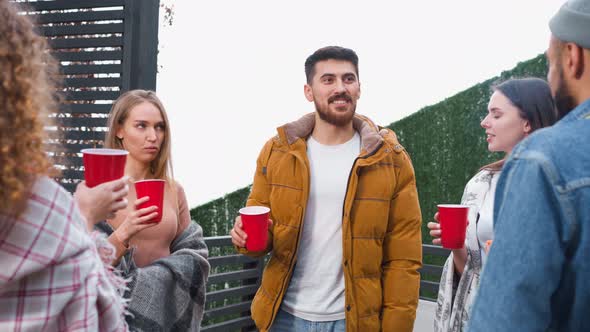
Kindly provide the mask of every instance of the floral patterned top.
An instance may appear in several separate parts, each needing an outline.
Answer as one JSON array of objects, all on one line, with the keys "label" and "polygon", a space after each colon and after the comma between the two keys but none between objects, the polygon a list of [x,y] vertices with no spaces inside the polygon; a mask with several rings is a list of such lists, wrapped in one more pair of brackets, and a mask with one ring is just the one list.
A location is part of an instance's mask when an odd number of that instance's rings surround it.
[{"label": "floral patterned top", "polygon": [[491,186],[493,178],[499,175],[498,171],[482,170],[473,177],[466,185],[462,199],[461,204],[469,206],[468,224],[466,238],[467,260],[463,273],[459,276],[455,272],[453,253],[450,254],[444,266],[441,277],[434,321],[434,332],[450,332],[465,331],[473,303],[476,295],[482,268],[482,251],[477,236],[477,229],[478,217],[484,201],[491,199],[493,204],[495,186]]}]

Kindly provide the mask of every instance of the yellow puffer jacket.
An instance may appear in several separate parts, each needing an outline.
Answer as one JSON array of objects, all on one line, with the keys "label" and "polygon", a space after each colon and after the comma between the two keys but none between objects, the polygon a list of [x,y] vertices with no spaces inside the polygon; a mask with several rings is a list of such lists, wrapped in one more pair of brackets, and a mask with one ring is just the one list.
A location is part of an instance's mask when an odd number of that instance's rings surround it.
[{"label": "yellow puffer jacket", "polygon": [[[350,173],[345,199],[342,222],[343,266],[345,281],[345,310],[347,331],[412,331],[419,294],[419,271],[422,257],[421,236],[421,217],[413,169],[410,158],[391,130],[380,129],[364,116],[356,115],[353,121],[354,128],[361,135],[361,152]],[[273,225],[269,230],[269,239],[266,250],[262,252],[248,252],[240,247],[239,252],[250,256],[258,257],[272,251],[270,260],[264,271],[261,285],[252,303],[252,317],[261,331],[267,331],[276,316],[289,283],[295,265],[309,191],[309,164],[306,152],[306,139],[311,133],[315,124],[315,115],[311,113],[298,120],[278,128],[278,135],[265,144],[257,161],[257,168],[252,189],[247,205],[270,206]]]}]

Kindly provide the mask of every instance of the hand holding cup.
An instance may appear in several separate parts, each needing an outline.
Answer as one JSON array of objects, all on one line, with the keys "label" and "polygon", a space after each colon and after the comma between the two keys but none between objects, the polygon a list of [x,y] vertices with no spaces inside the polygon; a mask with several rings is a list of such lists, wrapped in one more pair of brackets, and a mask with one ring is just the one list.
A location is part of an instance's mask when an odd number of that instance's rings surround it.
[{"label": "hand holding cup", "polygon": [[232,243],[236,246],[240,248],[244,248],[246,244],[247,236],[243,229],[243,224],[241,218],[242,217],[238,215],[235,219],[235,222],[233,227],[230,233],[232,239]]},{"label": "hand holding cup", "polygon": [[236,247],[245,248],[250,251],[261,251],[265,249],[268,236],[268,229],[272,224],[272,220],[269,219],[270,208],[261,206],[251,206],[240,209],[240,215],[235,220],[234,226],[230,232],[232,238],[232,242]]},{"label": "hand holding cup", "polygon": [[154,205],[144,208],[138,208],[143,204],[149,201],[149,197],[145,196],[135,201],[134,206],[134,211],[127,215],[125,220],[115,231],[117,238],[124,243],[122,244],[128,245],[129,240],[138,233],[143,230],[157,225],[158,224],[151,221],[158,216],[158,207]]},{"label": "hand holding cup", "polygon": [[466,231],[468,223],[468,215],[469,207],[465,205],[453,204],[438,204],[438,212],[435,216],[440,222],[439,227],[440,231],[431,231],[431,233],[438,234],[440,237],[440,242],[444,248],[453,249],[459,249],[464,247],[465,243]]},{"label": "hand holding cup", "polygon": [[74,194],[74,198],[82,214],[86,219],[90,231],[96,223],[103,220],[114,218],[116,212],[127,207],[128,202],[126,198],[129,188],[127,182],[129,178],[127,176],[120,179],[100,184],[92,188],[87,187],[86,180],[77,185],[76,190]]},{"label": "hand holding cup", "polygon": [[144,197],[149,197],[149,201],[143,201],[138,205],[138,209],[143,209],[152,206],[156,206],[158,215],[149,222],[158,223],[162,220],[163,212],[163,207],[165,187],[166,181],[159,179],[148,179],[146,180],[135,181],[135,185],[136,195],[138,200]]},{"label": "hand holding cup", "polygon": [[437,222],[428,222],[427,226],[429,230],[429,234],[430,234],[432,238],[433,236],[432,243],[436,245],[441,245],[441,241],[440,236],[441,238],[440,222],[438,218],[439,212],[435,212],[433,219]]}]

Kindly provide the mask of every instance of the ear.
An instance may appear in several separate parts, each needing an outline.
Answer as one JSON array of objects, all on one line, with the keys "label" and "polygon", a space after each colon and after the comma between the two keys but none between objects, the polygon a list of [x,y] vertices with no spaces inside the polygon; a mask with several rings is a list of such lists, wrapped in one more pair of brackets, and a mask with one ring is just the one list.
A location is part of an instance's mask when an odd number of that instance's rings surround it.
[{"label": "ear", "polygon": [[124,132],[123,128],[119,128],[117,131],[116,136],[118,139],[123,140],[124,136],[123,134]]},{"label": "ear", "polygon": [[304,94],[307,100],[311,102],[315,100],[314,99],[311,85],[309,84],[305,84],[304,87]]},{"label": "ear", "polygon": [[564,69],[569,77],[576,79],[580,79],[584,72],[584,58],[583,49],[579,46],[573,43],[566,43],[564,55],[565,59],[563,59]]},{"label": "ear", "polygon": [[524,124],[524,128],[523,128],[525,135],[525,136],[531,133],[532,129],[528,120],[526,120]]},{"label": "ear", "polygon": [[361,88],[361,84],[359,81],[359,88],[357,100],[360,99],[362,90]]}]

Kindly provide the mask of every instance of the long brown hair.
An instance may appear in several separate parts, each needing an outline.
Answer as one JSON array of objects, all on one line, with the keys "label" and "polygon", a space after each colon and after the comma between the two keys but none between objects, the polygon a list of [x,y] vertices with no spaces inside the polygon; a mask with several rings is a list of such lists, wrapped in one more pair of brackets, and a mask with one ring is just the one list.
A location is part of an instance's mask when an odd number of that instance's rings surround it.
[{"label": "long brown hair", "polygon": [[58,109],[55,97],[57,72],[57,63],[48,52],[46,40],[34,32],[34,26],[28,17],[19,14],[17,5],[5,0],[0,0],[0,213],[18,216],[24,211],[29,192],[34,182],[39,176],[56,174],[43,148],[43,143],[46,137],[44,126],[49,121],[48,114],[53,113]]},{"label": "long brown hair", "polygon": [[160,150],[158,154],[151,164],[151,170],[155,179],[163,179],[172,183],[173,176],[171,154],[171,138],[169,122],[164,106],[154,91],[136,89],[126,92],[119,97],[112,106],[109,116],[108,125],[109,130],[106,135],[105,142],[105,147],[116,149],[124,149],[122,142],[116,135],[119,129],[122,127],[129,115],[130,110],[134,107],[144,102],[148,102],[152,104],[159,110],[164,122],[165,127],[164,136]]}]

